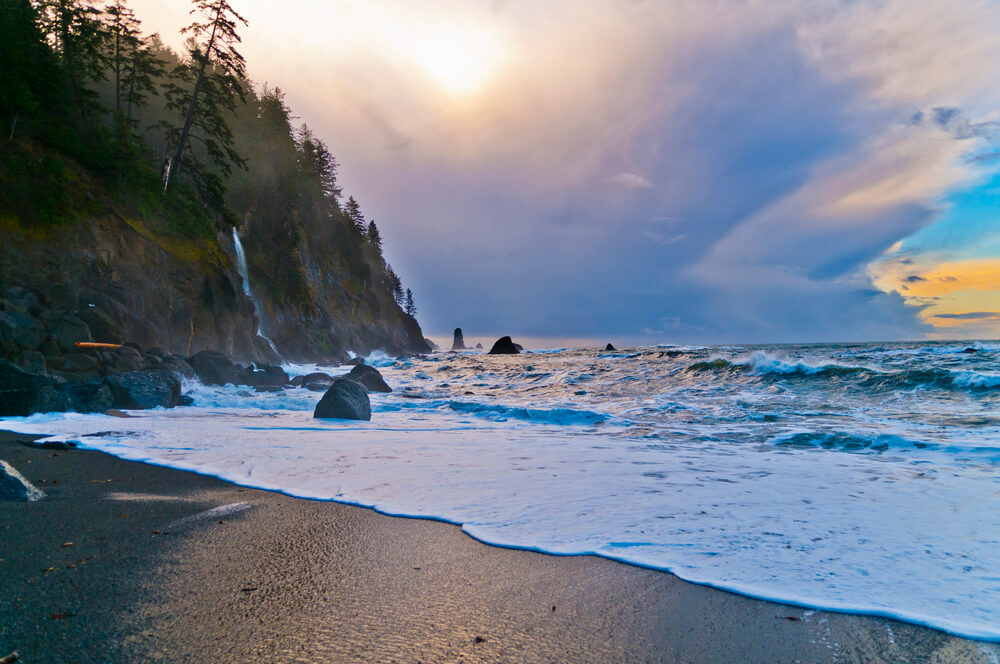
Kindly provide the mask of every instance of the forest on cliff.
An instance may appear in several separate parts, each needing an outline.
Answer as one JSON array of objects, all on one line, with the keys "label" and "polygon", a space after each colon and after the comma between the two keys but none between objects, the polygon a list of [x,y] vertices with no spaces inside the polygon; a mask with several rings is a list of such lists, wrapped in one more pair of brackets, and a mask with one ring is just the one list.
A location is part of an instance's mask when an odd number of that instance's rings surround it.
[{"label": "forest on cliff", "polygon": [[247,21],[225,0],[194,0],[183,53],[173,52],[157,34],[144,34],[139,20],[123,0],[0,0],[0,116],[5,126],[0,142],[0,227],[44,241],[65,228],[113,213],[181,259],[220,255],[233,228],[241,229],[260,316],[280,347],[305,356],[314,345],[323,351],[378,345],[363,338],[379,331],[377,328],[405,327],[403,332],[381,329],[383,338],[414,347],[413,338],[421,343],[412,295],[382,256],[382,238],[375,221],[366,218],[354,197],[345,198],[337,180],[338,164],[327,145],[304,124],[296,126],[280,88],[256,85],[246,75],[239,34]]}]

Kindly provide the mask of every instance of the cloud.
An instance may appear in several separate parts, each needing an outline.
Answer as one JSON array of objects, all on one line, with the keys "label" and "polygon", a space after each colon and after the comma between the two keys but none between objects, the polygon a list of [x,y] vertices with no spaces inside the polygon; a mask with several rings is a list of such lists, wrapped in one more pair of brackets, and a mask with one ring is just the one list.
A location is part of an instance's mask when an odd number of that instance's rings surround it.
[{"label": "cloud", "polygon": [[654,185],[650,181],[636,174],[627,172],[623,172],[614,176],[607,178],[605,182],[619,185],[629,189],[651,189]]},{"label": "cloud", "polygon": [[[971,324],[974,320],[933,316],[994,309],[985,300],[994,292],[973,287],[976,271],[947,256],[909,251],[902,240],[941,218],[949,193],[978,181],[989,162],[1000,105],[1000,68],[983,64],[1000,61],[1000,4],[986,0],[945,3],[934,0],[775,0],[766,4],[726,0],[614,3],[578,0],[570,13],[553,2],[444,0],[417,8],[405,0],[305,3],[313,31],[283,4],[244,0],[251,25],[243,50],[254,78],[280,83],[292,108],[328,143],[340,163],[341,183],[380,224],[389,261],[417,296],[427,332],[446,332],[456,327],[537,335],[589,335],[641,340],[672,335],[700,342],[921,337],[947,321]],[[483,83],[463,98],[436,87],[414,54],[439,35],[439,43],[463,25],[497,45]],[[166,11],[150,0],[136,0],[136,11]],[[387,33],[404,36],[383,44]]]},{"label": "cloud", "polygon": [[987,319],[1000,319],[1000,312],[993,311],[995,312],[972,312],[953,314],[936,314],[934,318],[947,319],[972,320]]}]

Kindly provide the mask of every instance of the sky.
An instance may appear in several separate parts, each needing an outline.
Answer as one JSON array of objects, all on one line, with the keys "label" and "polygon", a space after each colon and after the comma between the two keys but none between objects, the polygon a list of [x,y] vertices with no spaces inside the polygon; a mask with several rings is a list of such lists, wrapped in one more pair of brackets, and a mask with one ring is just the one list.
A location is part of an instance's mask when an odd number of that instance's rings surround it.
[{"label": "sky", "polygon": [[[471,337],[575,338],[628,343],[726,343],[964,338],[1000,339],[1000,2],[975,0],[585,0],[540,2],[536,0],[229,0],[250,23],[241,33],[250,77],[282,89],[293,112],[327,142],[340,164],[340,182],[381,229],[387,258],[414,295],[426,334],[442,336],[458,325]],[[131,0],[144,28],[177,47],[190,5],[176,0]]]}]

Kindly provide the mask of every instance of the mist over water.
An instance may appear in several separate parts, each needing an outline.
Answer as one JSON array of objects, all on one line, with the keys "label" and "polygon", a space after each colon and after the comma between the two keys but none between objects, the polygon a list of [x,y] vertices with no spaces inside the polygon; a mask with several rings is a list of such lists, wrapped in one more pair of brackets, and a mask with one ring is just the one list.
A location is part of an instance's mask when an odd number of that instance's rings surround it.
[{"label": "mist over water", "polygon": [[[1000,344],[911,343],[784,346],[634,348],[612,352],[572,349],[493,357],[474,351],[395,360],[382,355],[371,358],[395,392],[371,395],[374,415],[370,423],[312,419],[312,410],[321,395],[301,389],[259,394],[245,388],[184,385],[195,406],[170,410],[134,411],[132,419],[62,413],[4,420],[5,428],[55,434],[119,456],[212,474],[246,485],[371,506],[387,513],[435,518],[461,524],[467,533],[485,542],[562,554],[590,553],[673,572],[686,579],[755,596],[816,607],[892,616],[977,638],[1000,639]],[[285,365],[293,373],[307,373],[317,367]]]}]

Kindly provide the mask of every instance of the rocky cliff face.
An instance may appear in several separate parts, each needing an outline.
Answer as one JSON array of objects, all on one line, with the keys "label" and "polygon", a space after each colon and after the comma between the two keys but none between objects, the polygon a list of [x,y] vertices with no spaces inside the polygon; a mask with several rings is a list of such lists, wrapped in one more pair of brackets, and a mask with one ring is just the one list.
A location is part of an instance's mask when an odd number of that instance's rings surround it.
[{"label": "rocky cliff face", "polygon": [[[23,228],[8,218],[0,226],[0,356],[33,370],[63,370],[65,362],[73,362],[75,341],[133,342],[144,348],[158,347],[185,357],[208,348],[242,361],[273,362],[277,359],[265,341],[257,336],[258,323],[254,304],[242,291],[231,238],[223,233],[197,241],[178,239],[151,230],[144,222],[109,212],[95,218],[42,228]],[[269,293],[262,299],[267,307],[264,329],[272,332],[278,348],[289,359],[319,361],[341,359],[347,349],[362,353],[377,347],[399,353],[425,350],[418,324],[395,307],[376,299],[367,303],[340,290],[355,277],[349,271],[323,272],[344,267],[321,260],[305,259],[309,271],[310,297],[281,300],[280,294]],[[303,255],[321,249],[303,245]]]},{"label": "rocky cliff face", "polygon": [[273,340],[285,359],[308,360],[325,355],[341,357],[348,350],[363,355],[380,348],[394,355],[431,351],[416,320],[404,312],[394,299],[386,282],[386,267],[380,255],[359,241],[351,226],[338,220],[318,221],[301,217],[285,221],[251,214],[245,218],[240,230],[247,259],[253,296],[259,306],[263,332]]},{"label": "rocky cliff face", "polygon": [[17,360],[25,353],[40,353],[51,366],[61,355],[71,352],[75,341],[135,342],[144,348],[159,347],[186,356],[208,347],[241,359],[261,361],[274,357],[264,341],[257,338],[254,306],[243,296],[231,256],[225,252],[224,237],[198,242],[169,241],[151,232],[143,223],[110,212],[97,218],[38,229],[25,229],[6,223],[0,245],[0,340],[4,357]]}]

